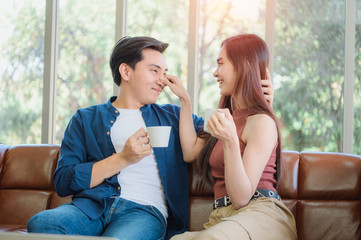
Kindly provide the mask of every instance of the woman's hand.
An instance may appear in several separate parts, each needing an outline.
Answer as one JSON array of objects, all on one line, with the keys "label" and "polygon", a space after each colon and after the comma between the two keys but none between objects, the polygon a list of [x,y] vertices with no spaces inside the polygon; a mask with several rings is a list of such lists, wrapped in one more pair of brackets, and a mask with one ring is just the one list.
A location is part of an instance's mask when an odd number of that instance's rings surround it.
[{"label": "woman's hand", "polygon": [[168,86],[175,95],[178,96],[181,101],[187,100],[191,100],[190,99],[189,95],[186,89],[178,77],[170,75],[164,75],[164,76],[160,78],[160,80],[164,85]]},{"label": "woman's hand", "polygon": [[274,98],[274,89],[271,78],[268,68],[266,70],[266,78],[265,80],[261,80],[261,84],[262,90],[266,99],[270,104],[272,106]]},{"label": "woman's hand", "polygon": [[207,122],[207,127],[211,135],[222,141],[231,142],[231,141],[236,142],[240,141],[238,139],[237,130],[232,116],[229,111],[229,109],[218,109],[217,113],[216,113],[210,117],[210,118]]},{"label": "woman's hand", "polygon": [[166,75],[160,78],[160,80],[164,85],[168,86],[175,95],[178,96],[182,103],[180,114],[179,125],[179,132],[182,149],[183,154],[183,158],[185,162],[191,162],[195,160],[199,154],[205,142],[197,136],[194,126],[193,118],[192,113],[192,108],[189,95],[186,89],[178,78],[178,77],[170,75]]}]

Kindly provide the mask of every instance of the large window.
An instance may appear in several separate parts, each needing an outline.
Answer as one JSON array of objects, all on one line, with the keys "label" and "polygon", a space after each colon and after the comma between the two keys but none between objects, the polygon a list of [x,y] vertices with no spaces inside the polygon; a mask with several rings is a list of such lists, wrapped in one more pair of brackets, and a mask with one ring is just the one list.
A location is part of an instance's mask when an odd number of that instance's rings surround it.
[{"label": "large window", "polygon": [[216,67],[216,60],[220,50],[221,42],[229,36],[245,33],[254,33],[264,38],[265,28],[265,0],[250,1],[246,0],[233,1],[215,0],[200,0],[200,7],[199,52],[199,70],[198,74],[199,78],[199,109],[198,114],[203,115],[205,108],[216,108],[220,97],[218,84],[213,76],[213,73]]},{"label": "large window", "polygon": [[14,0],[12,1],[2,1],[0,9],[0,142],[8,144],[33,143],[40,143],[41,135],[43,69],[44,43],[45,0],[24,1],[26,0]]},{"label": "large window", "polygon": [[[130,36],[150,36],[164,42],[169,43],[169,46],[164,53],[166,60],[169,74],[178,76],[183,81],[184,85],[187,85],[187,56],[188,16],[188,0],[175,0],[171,1],[165,0],[146,1],[140,0],[134,0],[128,2],[127,21],[127,26],[126,33]],[[170,103],[175,104],[179,104],[179,99],[173,95],[167,87],[164,92],[160,95],[158,102],[160,104]]]},{"label": "large window", "polygon": [[276,33],[275,44],[274,75],[275,84],[277,88],[274,108],[285,125],[284,134],[285,134],[284,145],[286,149],[297,150],[309,150],[342,152],[343,100],[345,31],[345,2],[324,0],[315,1],[311,0],[285,0],[277,2],[275,28]]},{"label": "large window", "polygon": [[[271,71],[276,93],[273,107],[284,124],[283,135],[283,149],[302,151],[307,150],[341,152],[353,142],[353,153],[361,154],[361,65],[361,2],[356,0],[301,0],[269,0],[191,0],[156,0],[152,1],[132,0],[103,1],[99,0],[81,1],[60,0],[2,1],[0,12],[0,142],[12,145],[26,143],[60,143],[65,129],[71,117],[77,109],[105,102],[117,91],[113,84],[108,61],[116,37],[125,34],[131,36],[151,36],[170,44],[165,54],[170,74],[177,75],[190,90],[190,94],[197,113],[202,116],[205,108],[216,107],[220,96],[217,82],[213,75],[221,42],[227,37],[242,33],[255,33],[265,39],[269,47],[272,59]],[[355,26],[356,38],[353,55],[345,46],[352,35],[346,33],[346,18]],[[180,104],[179,100],[167,89],[160,97],[158,103]],[[53,30],[58,26],[55,38],[49,41],[57,46],[57,54],[48,50],[48,27]],[[355,59],[354,80],[345,76],[349,66],[344,64],[351,59]],[[54,61],[56,76],[47,77],[48,60],[44,61],[44,56]],[[343,125],[352,118],[349,108],[350,103],[353,110],[353,134]],[[355,18],[349,18],[349,3],[356,3]],[[344,95],[345,83],[348,91],[353,92],[353,103]],[[49,80],[55,87],[56,91],[46,89]],[[58,7],[49,16],[51,2]],[[55,117],[50,113],[55,105]],[[198,18],[198,25],[191,21]],[[354,86],[348,88],[353,80]]]},{"label": "large window", "polygon": [[59,6],[59,27],[58,41],[59,45],[57,79],[56,114],[56,143],[60,143],[63,137],[64,131],[71,117],[77,109],[106,102],[113,92],[113,82],[111,72],[109,65],[109,57],[114,44],[115,28],[115,1],[90,0],[85,3],[80,1],[61,0]]}]

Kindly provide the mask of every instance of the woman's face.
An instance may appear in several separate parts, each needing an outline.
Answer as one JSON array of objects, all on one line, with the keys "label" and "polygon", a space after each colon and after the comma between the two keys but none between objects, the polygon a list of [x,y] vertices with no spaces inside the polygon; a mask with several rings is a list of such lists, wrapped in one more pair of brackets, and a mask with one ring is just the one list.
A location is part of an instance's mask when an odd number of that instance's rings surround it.
[{"label": "woman's face", "polygon": [[213,76],[217,78],[217,82],[219,83],[220,93],[221,95],[226,96],[231,95],[236,79],[236,73],[233,66],[227,57],[225,47],[222,47],[220,51],[219,55],[217,59],[217,68],[213,74]]}]

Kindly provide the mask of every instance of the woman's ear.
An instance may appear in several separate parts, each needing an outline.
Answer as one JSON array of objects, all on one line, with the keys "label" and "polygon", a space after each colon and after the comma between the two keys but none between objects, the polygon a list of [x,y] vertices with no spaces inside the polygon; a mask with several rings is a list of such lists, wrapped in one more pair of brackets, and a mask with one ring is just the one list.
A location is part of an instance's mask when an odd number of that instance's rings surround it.
[{"label": "woman's ear", "polygon": [[121,79],[127,81],[129,81],[130,75],[130,71],[131,67],[127,64],[126,63],[122,63],[121,65],[120,63],[119,69],[118,69],[121,76]]}]

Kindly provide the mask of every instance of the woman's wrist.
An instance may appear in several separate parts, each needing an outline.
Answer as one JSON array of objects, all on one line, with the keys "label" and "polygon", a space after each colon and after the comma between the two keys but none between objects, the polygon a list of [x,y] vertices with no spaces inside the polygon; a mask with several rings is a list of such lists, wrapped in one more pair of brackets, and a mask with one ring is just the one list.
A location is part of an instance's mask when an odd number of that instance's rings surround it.
[{"label": "woman's wrist", "polygon": [[190,98],[188,93],[184,94],[184,96],[179,96],[179,98],[182,104],[189,103],[190,105]]},{"label": "woman's wrist", "polygon": [[181,101],[182,107],[191,107],[191,103],[189,95],[187,93],[187,95],[183,97],[179,97],[180,101]]},{"label": "woman's wrist", "polygon": [[223,142],[223,148],[226,149],[226,148],[233,149],[239,149],[239,141],[238,136],[236,137],[232,137],[225,139],[221,142]]}]

